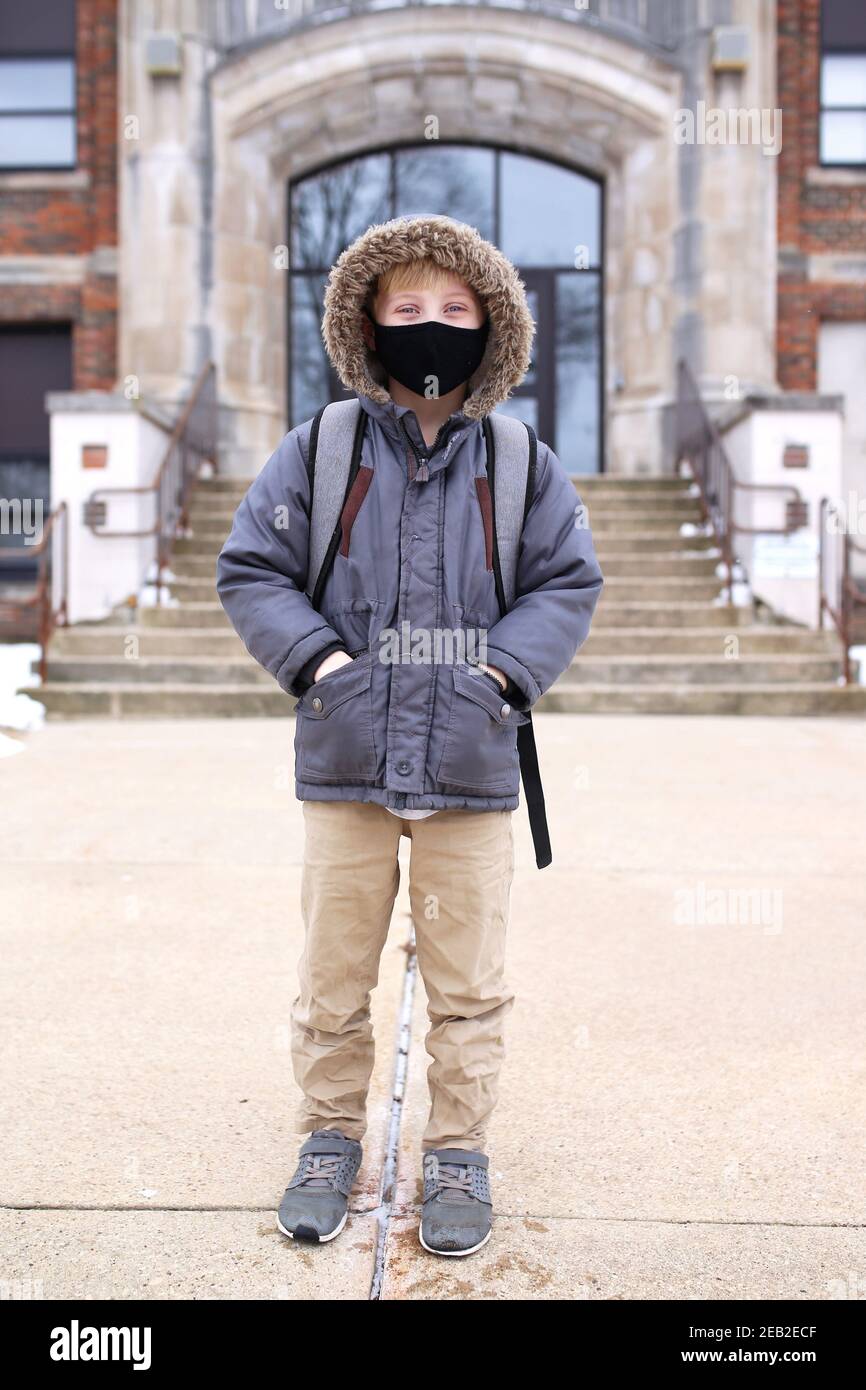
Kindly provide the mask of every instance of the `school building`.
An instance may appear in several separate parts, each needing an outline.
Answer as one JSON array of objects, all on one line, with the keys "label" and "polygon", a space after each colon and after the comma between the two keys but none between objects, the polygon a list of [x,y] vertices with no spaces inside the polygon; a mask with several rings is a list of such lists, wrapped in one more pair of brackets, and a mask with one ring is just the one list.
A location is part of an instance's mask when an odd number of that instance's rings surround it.
[{"label": "school building", "polygon": [[[557,694],[558,708],[802,712],[857,708],[855,647],[861,636],[866,582],[866,180],[866,8],[837,0],[484,0],[483,4],[398,0],[48,0],[26,7],[0,0],[0,502],[0,638],[58,626],[43,671],[48,709],[59,712],[286,711],[282,694],[231,669],[242,658],[212,594],[212,561],[239,495],[287,430],[342,393],[321,343],[322,294],[329,265],[366,226],[405,213],[439,211],[470,223],[504,250],[523,277],[538,328],[531,371],[506,405],[554,449],[587,500],[608,584],[591,641]],[[112,645],[134,618],[150,634],[149,669],[128,670]],[[719,642],[739,633],[738,666],[727,670]],[[198,482],[200,462],[216,466],[217,478]]]}]

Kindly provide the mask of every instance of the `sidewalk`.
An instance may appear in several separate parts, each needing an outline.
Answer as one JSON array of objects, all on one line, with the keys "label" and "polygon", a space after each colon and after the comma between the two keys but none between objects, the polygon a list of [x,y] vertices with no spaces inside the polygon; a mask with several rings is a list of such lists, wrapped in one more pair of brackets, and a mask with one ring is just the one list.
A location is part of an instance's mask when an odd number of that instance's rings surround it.
[{"label": "sidewalk", "polygon": [[[536,720],[554,852],[553,867],[536,870],[524,806],[519,809],[508,968],[518,998],[509,1018],[500,1104],[489,1137],[495,1228],[485,1249],[461,1261],[432,1256],[417,1241],[421,1135],[427,1108],[426,999],[409,944],[407,839],[401,843],[401,888],[373,1002],[377,1055],[364,1160],[344,1235],[324,1247],[295,1246],[276,1231],[275,1210],[297,1160],[288,1018],[303,937],[298,904],[303,821],[292,783],[292,720],[53,724],[21,736],[26,751],[0,763],[3,793],[0,1037],[0,1278],[44,1298],[450,1299],[861,1298],[866,1294],[866,1085],[864,806],[866,723],[851,719],[584,717],[549,714]],[[412,1019],[404,1096],[399,1031],[402,1010]]]}]

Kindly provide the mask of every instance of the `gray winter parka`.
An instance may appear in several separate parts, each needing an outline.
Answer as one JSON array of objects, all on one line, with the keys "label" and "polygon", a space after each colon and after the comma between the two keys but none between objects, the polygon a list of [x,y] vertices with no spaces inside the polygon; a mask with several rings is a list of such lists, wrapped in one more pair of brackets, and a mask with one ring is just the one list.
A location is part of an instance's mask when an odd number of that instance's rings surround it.
[{"label": "gray winter parka", "polygon": [[[482,421],[526,375],[534,329],[522,282],[510,262],[472,228],[437,214],[374,225],[342,253],[332,269],[325,297],[323,338],[336,373],[368,415],[360,468],[343,513],[342,540],[316,610],[305,593],[311,496],[307,467],[312,419],[288,432],[243,497],[217,563],[217,589],[222,605],[250,653],[296,701],[295,794],[302,799],[371,801],[394,809],[514,810],[519,803],[517,731],[533,705],[567,668],[587,636],[603,582],[581,500],[557,456],[539,439],[534,497],[524,524],[517,566],[517,598],[507,615],[500,616],[495,592]],[[491,323],[486,350],[462,408],[445,421],[433,446],[426,446],[414,411],[390,398],[383,369],[362,338],[361,309],[373,280],[392,264],[428,254],[466,280],[480,296]],[[342,647],[355,659],[310,685],[315,668],[328,652]],[[507,691],[474,664],[478,658],[501,669],[510,680]],[[402,651],[384,644],[389,633],[404,637]]]}]

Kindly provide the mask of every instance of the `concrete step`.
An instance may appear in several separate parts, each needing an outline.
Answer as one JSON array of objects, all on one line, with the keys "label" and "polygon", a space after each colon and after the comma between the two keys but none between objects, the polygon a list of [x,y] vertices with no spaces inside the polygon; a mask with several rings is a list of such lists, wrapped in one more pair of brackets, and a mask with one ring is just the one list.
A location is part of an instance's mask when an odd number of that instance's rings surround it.
[{"label": "concrete step", "polygon": [[[699,600],[648,599],[644,596],[637,600],[621,601],[613,595],[613,581],[602,593],[593,623],[593,631],[614,628],[657,627],[700,627],[737,628],[753,621],[750,608]],[[206,601],[180,602],[175,605],[143,608],[139,609],[139,623],[142,628],[232,628],[229,619],[217,598],[210,602]]]},{"label": "concrete step", "polygon": [[201,524],[224,525],[229,529],[239,503],[233,501],[229,504],[219,505],[217,498],[210,501],[192,503],[188,513],[190,524],[193,528]]},{"label": "concrete step", "polygon": [[[631,511],[611,521],[609,513],[591,515],[590,524],[594,535],[601,537],[596,543],[598,549],[606,545],[624,551],[646,551],[693,550],[714,548],[717,543],[713,535],[693,535],[681,533],[681,522],[675,519],[659,522],[654,518],[646,529],[636,530],[636,519]],[[191,535],[177,539],[174,544],[174,555],[217,556],[231,529],[233,513],[219,519],[210,516],[200,521],[191,518]],[[692,526],[698,523],[696,519],[685,523]]]},{"label": "concrete step", "polygon": [[841,654],[792,654],[745,655],[741,652],[735,660],[721,655],[697,655],[639,654],[628,656],[580,655],[561,678],[560,685],[616,686],[634,684],[682,686],[703,685],[756,685],[834,682],[841,673]]},{"label": "concrete step", "polygon": [[623,601],[613,595],[612,589],[606,585],[597,606],[592,625],[593,632],[626,628],[667,628],[712,627],[728,630],[748,625],[754,620],[751,608],[709,602],[648,599],[644,597],[633,601]]},{"label": "concrete step", "polygon": [[[577,491],[601,511],[611,509],[631,512],[635,510],[694,510],[698,503],[696,496],[680,485],[673,487],[647,484],[626,488],[621,485],[608,484],[587,486],[572,478]],[[189,520],[203,522],[230,522],[247,489],[206,495],[200,489],[192,498],[189,510]]]},{"label": "concrete step", "polygon": [[189,521],[190,539],[194,539],[199,535],[217,535],[219,531],[226,536],[231,529],[235,516],[235,512],[189,512]]},{"label": "concrete step", "polygon": [[258,685],[250,684],[214,685],[157,683],[103,684],[99,683],[49,682],[41,686],[25,688],[21,691],[44,705],[49,718],[102,717],[130,718],[285,717],[292,713],[295,701],[270,679],[269,684]]},{"label": "concrete step", "polygon": [[143,656],[133,659],[78,655],[57,657],[48,661],[48,680],[52,683],[179,685],[200,683],[204,685],[258,685],[272,682],[273,678],[246,653],[242,658],[220,658],[212,656]]},{"label": "concrete step", "polygon": [[651,548],[657,546],[663,549],[676,547],[682,541],[693,543],[700,549],[704,542],[712,549],[717,543],[713,535],[691,534],[699,523],[690,521],[685,523],[676,520],[660,521],[654,518],[646,527],[640,526],[640,519],[630,514],[628,518],[619,520],[612,524],[607,523],[604,516],[599,517],[593,514],[591,520],[591,527],[596,546],[609,544],[613,549],[619,537],[639,536],[653,542]]},{"label": "concrete step", "polygon": [[624,506],[619,506],[605,500],[597,502],[588,499],[586,503],[589,523],[592,530],[604,531],[619,530],[631,533],[645,522],[647,530],[654,532],[667,527],[677,533],[683,524],[698,525],[703,524],[699,506],[688,498],[676,504],[662,500],[658,506],[649,503],[645,505],[636,503]]},{"label": "concrete step", "polygon": [[144,628],[228,628],[233,631],[228,618],[217,598],[211,602],[197,602],[179,603],[175,605],[143,608],[139,610],[140,625]]},{"label": "concrete step", "polygon": [[200,534],[175,540],[173,547],[173,558],[172,563],[179,558],[184,557],[212,558],[214,566],[225,539],[229,533],[228,528],[223,536],[201,536]]},{"label": "concrete step", "polygon": [[175,550],[187,540],[209,541],[217,552],[231,531],[231,519],[224,520],[206,520],[196,524],[194,529],[190,527],[192,534],[188,537],[181,537],[173,543]]},{"label": "concrete step", "polygon": [[215,575],[210,578],[200,578],[194,579],[180,578],[167,581],[167,586],[171,595],[182,602],[201,602],[216,599]]},{"label": "concrete step", "polygon": [[219,659],[239,658],[247,654],[240,637],[228,626],[224,628],[150,627],[131,625],[107,627],[83,625],[58,630],[52,640],[50,651],[52,657],[72,658],[81,657],[126,658],[131,638],[135,638],[137,657],[213,657]]},{"label": "concrete step", "polygon": [[632,495],[613,490],[591,489],[585,495],[586,502],[591,511],[615,511],[634,518],[669,513],[675,516],[684,516],[700,509],[700,496],[684,490],[665,492],[648,492]]},{"label": "concrete step", "polygon": [[655,477],[649,476],[629,477],[606,474],[582,474],[570,473],[570,477],[575,486],[596,493],[611,491],[627,497],[637,497],[647,494],[668,494],[687,491],[691,485],[690,480],[677,477]]},{"label": "concrete step", "polygon": [[681,535],[678,527],[663,528],[643,531],[623,531],[618,529],[594,533],[595,551],[600,555],[608,553],[635,554],[671,553],[704,551],[717,548],[716,538],[711,535]]},{"label": "concrete step", "polygon": [[[541,714],[554,711],[585,714],[638,713],[708,715],[756,714],[778,716],[866,714],[866,686],[844,686],[823,684],[715,685],[709,684],[689,686],[632,684],[613,686],[567,685],[560,683],[534,707]],[[220,717],[278,717],[291,715],[295,702],[275,685],[195,685],[151,684],[105,685],[90,683],[52,683],[22,688],[22,692],[44,704],[49,718],[99,717],[136,718]]]},{"label": "concrete step", "polygon": [[[667,576],[642,575],[638,569],[631,578],[605,572],[605,590],[608,596],[620,601],[641,600],[651,596],[659,600],[682,598],[698,601],[711,599],[720,593],[724,579],[713,576],[711,572],[703,577],[693,577],[689,571],[682,572],[682,577],[676,572]],[[215,576],[210,578],[179,578],[168,580],[167,585],[172,596],[183,602],[204,602],[216,596]],[[605,601],[603,595],[599,605]]]},{"label": "concrete step", "polygon": [[[837,637],[830,631],[820,632],[786,626],[728,624],[702,627],[681,624],[674,627],[606,627],[594,623],[589,637],[574,660],[579,661],[588,656],[725,656],[733,636],[737,638],[739,655],[790,654],[813,654],[837,657],[840,649]],[[207,657],[219,660],[250,659],[240,638],[228,624],[223,627],[148,627],[131,624],[83,624],[56,630],[49,650],[53,658],[97,657],[126,660],[131,638],[136,639],[136,659],[160,657]]]},{"label": "concrete step", "polygon": [[590,634],[574,660],[579,662],[587,657],[652,656],[672,656],[679,657],[708,656],[725,657],[735,636],[738,656],[754,656],[772,654],[791,654],[839,656],[840,644],[833,634],[785,627],[763,626],[738,626],[732,633],[730,624],[724,627],[630,628],[604,628],[593,624]]},{"label": "concrete step", "polygon": [[179,578],[208,578],[215,582],[218,550],[212,554],[204,555],[194,555],[184,554],[175,556],[171,563],[171,572]]},{"label": "concrete step", "polygon": [[[643,601],[650,599],[657,601],[709,601],[720,594],[724,580],[714,576],[691,578],[687,575],[680,577],[622,577],[605,575],[605,583],[598,607],[599,612],[606,599],[618,602]],[[177,581],[178,584],[193,583],[197,581]],[[178,589],[178,597],[187,596]]]},{"label": "concrete step", "polygon": [[[668,549],[642,554],[623,553],[618,537],[610,549],[602,544],[595,548],[605,578],[673,578],[681,575],[685,578],[714,576],[721,557],[705,550]],[[181,580],[194,580],[207,581],[215,585],[218,549],[204,554],[191,554],[186,551],[176,556],[171,565],[171,573]],[[183,596],[182,590],[178,589],[178,598]]]},{"label": "concrete step", "polygon": [[567,685],[561,682],[538,701],[534,709],[543,712],[553,711],[582,714],[766,715],[770,716],[863,715],[866,711],[866,686],[853,685],[846,687],[834,684],[724,684],[672,685],[630,684],[618,685]]},{"label": "concrete step", "polygon": [[649,554],[623,554],[618,548],[613,551],[599,550],[598,557],[605,580],[617,578],[640,578],[651,579],[681,577],[686,580],[703,576],[715,576],[716,569],[720,562],[719,556],[712,553],[690,552],[676,552]]},{"label": "concrete step", "polygon": [[198,482],[193,495],[196,499],[200,498],[234,496],[241,497],[248,489],[254,478],[246,477],[225,476]]},{"label": "concrete step", "polygon": [[[598,550],[606,545],[624,551],[654,551],[710,549],[716,546],[713,535],[683,535],[681,529],[683,523],[694,527],[700,520],[698,512],[685,516],[660,514],[650,517],[646,528],[636,529],[639,519],[632,509],[596,512],[593,508],[589,519]],[[212,514],[203,517],[191,516],[190,535],[174,541],[174,556],[211,556],[216,558],[230,532],[234,512],[219,516]]]}]

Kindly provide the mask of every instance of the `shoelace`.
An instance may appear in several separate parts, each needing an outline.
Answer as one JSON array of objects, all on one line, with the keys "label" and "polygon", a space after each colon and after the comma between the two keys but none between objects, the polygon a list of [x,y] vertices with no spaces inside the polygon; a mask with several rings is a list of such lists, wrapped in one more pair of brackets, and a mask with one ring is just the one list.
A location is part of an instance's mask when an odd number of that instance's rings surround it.
[{"label": "shoelace", "polygon": [[449,1200],[472,1200],[474,1196],[472,1176],[468,1166],[454,1163],[440,1163],[438,1169],[438,1186],[437,1193],[446,1192]]},{"label": "shoelace", "polygon": [[[333,1179],[337,1176],[339,1168],[345,1156],[341,1153],[329,1154],[308,1154],[303,1155],[303,1160],[306,1164],[306,1170],[300,1180],[298,1186],[331,1187]],[[314,1135],[331,1134],[335,1131],[314,1131]]]},{"label": "shoelace", "polygon": [[326,1187],[332,1187],[332,1180],[336,1177],[343,1155],[330,1155],[308,1154],[303,1156],[307,1164],[307,1168],[297,1185],[301,1186]]}]

